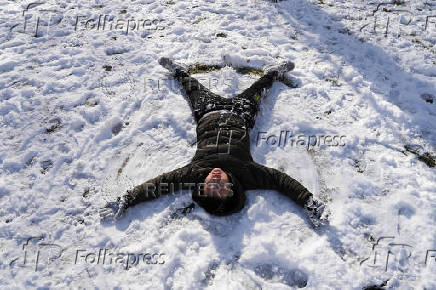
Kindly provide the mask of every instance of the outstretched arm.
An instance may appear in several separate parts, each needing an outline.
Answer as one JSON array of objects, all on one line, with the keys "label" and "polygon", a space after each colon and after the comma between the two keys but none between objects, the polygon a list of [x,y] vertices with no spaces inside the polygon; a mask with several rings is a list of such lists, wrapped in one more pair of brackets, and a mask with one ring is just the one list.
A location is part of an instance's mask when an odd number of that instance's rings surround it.
[{"label": "outstretched arm", "polygon": [[289,197],[302,207],[308,216],[312,224],[316,228],[328,224],[328,210],[326,215],[324,215],[325,205],[320,201],[314,199],[312,194],[300,183],[288,175],[273,168],[266,167],[253,162],[251,165],[254,176],[254,180],[256,180],[256,188],[263,189],[274,189]]},{"label": "outstretched arm", "polygon": [[157,198],[163,195],[181,190],[187,188],[186,186],[189,185],[189,179],[188,177],[191,172],[191,166],[187,164],[187,166],[179,168],[167,173],[165,173],[147,181],[135,187],[131,190],[128,190],[126,195],[122,196],[126,202],[127,207],[130,207],[142,202],[152,200]]},{"label": "outstretched arm", "polygon": [[191,169],[190,164],[184,167],[179,168],[167,173],[162,174],[139,185],[130,190],[127,190],[127,193],[113,202],[108,202],[104,208],[100,210],[101,219],[106,220],[112,218],[117,219],[123,215],[126,209],[139,203],[155,199],[162,195],[189,188],[189,184]]},{"label": "outstretched arm", "polygon": [[276,190],[289,197],[294,201],[301,206],[304,206],[305,204],[312,195],[302,184],[285,173],[281,172],[276,169],[267,167],[253,162],[251,165],[251,171],[254,175],[255,187],[253,188],[264,189],[272,189]]}]

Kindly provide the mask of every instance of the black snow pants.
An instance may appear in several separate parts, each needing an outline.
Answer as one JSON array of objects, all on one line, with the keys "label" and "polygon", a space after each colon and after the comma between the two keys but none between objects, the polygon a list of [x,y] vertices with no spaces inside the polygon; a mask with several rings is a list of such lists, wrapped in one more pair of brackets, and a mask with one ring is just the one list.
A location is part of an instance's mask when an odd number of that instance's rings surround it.
[{"label": "black snow pants", "polygon": [[177,71],[175,77],[183,88],[189,100],[192,112],[197,123],[203,115],[209,112],[220,110],[225,110],[237,113],[240,116],[244,118],[249,129],[253,128],[256,116],[259,110],[259,105],[262,98],[266,96],[268,90],[273,84],[277,72],[272,72],[265,75],[255,82],[247,89],[233,98],[224,98],[212,92],[204,86],[196,79],[185,72],[181,71]]}]

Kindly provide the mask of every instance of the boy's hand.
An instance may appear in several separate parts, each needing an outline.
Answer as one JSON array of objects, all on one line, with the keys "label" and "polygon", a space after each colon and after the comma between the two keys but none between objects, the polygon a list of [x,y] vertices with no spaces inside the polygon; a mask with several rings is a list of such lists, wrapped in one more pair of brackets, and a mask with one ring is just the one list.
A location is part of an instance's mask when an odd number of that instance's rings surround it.
[{"label": "boy's hand", "polygon": [[326,210],[325,204],[320,201],[316,200],[315,200],[311,197],[310,197],[304,206],[304,210],[307,214],[314,228],[318,228],[329,224],[328,217],[330,213],[329,210]]},{"label": "boy's hand", "polygon": [[123,216],[125,211],[127,207],[125,202],[123,198],[118,197],[117,201],[107,203],[104,208],[100,209],[99,213],[101,218],[101,220],[106,221],[113,219],[113,220],[117,220]]}]

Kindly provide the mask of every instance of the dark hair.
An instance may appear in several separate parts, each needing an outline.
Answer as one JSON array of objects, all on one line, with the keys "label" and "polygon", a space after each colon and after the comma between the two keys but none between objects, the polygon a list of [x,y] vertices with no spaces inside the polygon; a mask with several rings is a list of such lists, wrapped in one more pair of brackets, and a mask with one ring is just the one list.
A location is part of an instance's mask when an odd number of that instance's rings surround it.
[{"label": "dark hair", "polygon": [[214,197],[208,196],[204,194],[204,190],[197,187],[192,193],[192,197],[195,202],[200,206],[205,209],[208,213],[219,216],[223,216],[240,211],[245,204],[246,197],[243,188],[237,179],[230,173],[226,172],[229,178],[229,181],[232,185],[231,190],[231,194],[224,198]]}]

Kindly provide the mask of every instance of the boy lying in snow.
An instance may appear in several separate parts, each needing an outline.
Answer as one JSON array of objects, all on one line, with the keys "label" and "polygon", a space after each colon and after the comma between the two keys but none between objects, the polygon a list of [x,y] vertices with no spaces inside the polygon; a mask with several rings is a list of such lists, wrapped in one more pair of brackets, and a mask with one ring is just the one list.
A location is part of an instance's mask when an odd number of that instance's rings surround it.
[{"label": "boy lying in snow", "polygon": [[224,98],[210,91],[189,75],[187,69],[167,58],[160,58],[159,63],[170,71],[184,89],[189,100],[197,126],[197,151],[191,162],[185,166],[161,175],[133,188],[115,202],[109,202],[100,212],[103,219],[121,217],[127,208],[142,202],[152,200],[164,194],[185,189],[192,189],[192,199],[209,213],[220,216],[227,215],[240,211],[244,206],[246,198],[244,190],[259,189],[271,189],[276,190],[286,195],[303,207],[315,227],[327,223],[327,219],[321,218],[325,206],[319,201],[313,199],[311,193],[301,184],[286,174],[275,169],[266,167],[254,162],[250,152],[249,130],[253,128],[261,99],[272,85],[274,81],[282,79],[285,73],[293,69],[295,64],[290,62],[268,69],[263,77],[258,80],[249,88],[235,97],[230,99]]}]

